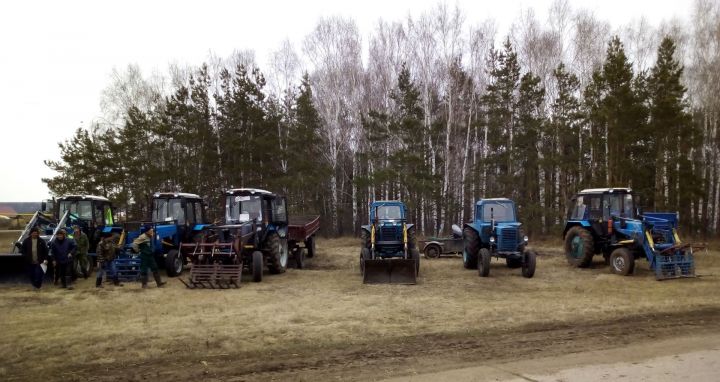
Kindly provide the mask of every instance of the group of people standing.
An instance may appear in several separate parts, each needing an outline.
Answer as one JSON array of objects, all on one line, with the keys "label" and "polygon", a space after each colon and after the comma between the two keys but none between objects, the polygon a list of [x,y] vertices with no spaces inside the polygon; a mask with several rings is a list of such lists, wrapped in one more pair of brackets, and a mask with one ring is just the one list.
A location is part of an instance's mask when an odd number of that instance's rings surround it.
[{"label": "group of people standing", "polygon": [[[65,229],[60,229],[49,245],[40,235],[39,227],[33,227],[29,235],[20,245],[21,253],[29,266],[29,273],[31,284],[36,291],[40,289],[49,266],[51,262],[54,270],[54,282],[63,288],[73,290],[72,282],[78,276],[76,269],[87,280],[91,266],[88,255],[90,244],[89,238],[78,225],[73,225],[73,238],[69,238]],[[115,286],[123,286],[119,279],[114,260],[121,247],[115,243],[115,236],[110,232],[102,234],[102,239],[98,242],[96,250],[97,259],[96,288],[103,288],[103,278],[111,280]],[[148,271],[152,271],[158,288],[166,284],[161,280],[153,253],[153,231],[152,226],[144,226],[141,230],[141,235],[133,241],[133,247],[140,257],[140,274],[143,288],[147,288],[148,276]]]}]

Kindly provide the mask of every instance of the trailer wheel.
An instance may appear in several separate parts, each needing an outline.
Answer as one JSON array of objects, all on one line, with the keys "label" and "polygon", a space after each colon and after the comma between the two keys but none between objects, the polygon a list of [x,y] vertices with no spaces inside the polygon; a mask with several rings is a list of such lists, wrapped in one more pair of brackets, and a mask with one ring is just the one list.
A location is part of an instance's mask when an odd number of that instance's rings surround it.
[{"label": "trailer wheel", "polygon": [[294,257],[295,263],[295,265],[297,269],[304,269],[305,248],[296,248]]},{"label": "trailer wheel", "polygon": [[281,239],[277,233],[272,233],[268,239],[267,244],[269,256],[268,261],[268,268],[271,274],[279,274],[285,272],[288,261],[288,246],[287,239]]},{"label": "trailer wheel", "polygon": [[316,251],[315,238],[314,236],[310,236],[305,242],[305,247],[307,250],[307,255],[306,253],[307,258],[312,258],[315,254]]},{"label": "trailer wheel", "polygon": [[182,257],[177,250],[173,249],[168,252],[165,258],[165,264],[166,272],[168,277],[174,277],[178,276],[182,273],[183,269],[183,261]]},{"label": "trailer wheel", "polygon": [[479,252],[479,258],[477,259],[477,263],[478,275],[481,277],[489,277],[491,256],[490,251],[486,248],[481,248]]},{"label": "trailer wheel", "polygon": [[523,255],[522,268],[522,276],[526,278],[532,278],[534,275],[536,267],[536,259],[537,255],[535,251],[531,250],[526,250]]},{"label": "trailer wheel", "polygon": [[253,282],[261,282],[263,275],[263,256],[262,252],[258,251],[254,251],[252,254],[252,278]]},{"label": "trailer wheel", "polygon": [[441,253],[439,246],[434,244],[431,244],[426,247],[424,251],[424,254],[426,258],[431,259],[439,258],[440,256],[440,251]]},{"label": "trailer wheel", "polygon": [[588,267],[591,264],[594,253],[594,247],[592,235],[585,229],[578,226],[574,226],[566,233],[564,247],[567,260],[571,265],[582,268]]},{"label": "trailer wheel", "polygon": [[622,276],[626,276],[633,273],[634,269],[635,260],[633,254],[626,248],[616,248],[611,254],[610,259],[611,272]]},{"label": "trailer wheel", "polygon": [[464,248],[463,251],[463,264],[464,268],[469,269],[477,269],[478,265],[478,253],[480,249],[480,239],[477,231],[469,227],[465,227],[463,231]]}]

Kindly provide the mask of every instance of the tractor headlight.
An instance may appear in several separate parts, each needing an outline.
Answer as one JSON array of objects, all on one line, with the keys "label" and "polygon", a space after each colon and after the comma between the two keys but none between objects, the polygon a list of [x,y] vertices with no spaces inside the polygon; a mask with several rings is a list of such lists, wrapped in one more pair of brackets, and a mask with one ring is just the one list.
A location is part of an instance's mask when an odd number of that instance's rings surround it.
[{"label": "tractor headlight", "polygon": [[495,243],[495,239],[492,235],[489,240],[490,243],[493,244]]},{"label": "tractor headlight", "polygon": [[526,234],[523,238],[524,243],[527,244],[529,241],[528,235],[527,237]]}]

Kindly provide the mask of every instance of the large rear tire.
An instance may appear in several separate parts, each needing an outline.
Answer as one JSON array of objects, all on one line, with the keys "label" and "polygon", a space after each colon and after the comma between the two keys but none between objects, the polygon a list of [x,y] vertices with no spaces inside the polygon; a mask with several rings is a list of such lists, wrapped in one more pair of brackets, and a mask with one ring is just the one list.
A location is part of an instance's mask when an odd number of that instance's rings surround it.
[{"label": "large rear tire", "polygon": [[621,247],[616,249],[611,253],[610,258],[610,264],[612,273],[617,274],[622,276],[626,276],[632,274],[634,270],[635,260],[633,254],[626,248]]},{"label": "large rear tire", "polygon": [[288,247],[287,238],[281,239],[278,233],[272,233],[267,240],[267,250],[269,254],[268,263],[268,268],[271,274],[277,274],[284,273],[287,267],[289,255],[288,254]]},{"label": "large rear tire", "polygon": [[261,282],[263,275],[263,256],[262,252],[258,251],[254,251],[252,254],[252,278],[253,282]]},{"label": "large rear tire", "polygon": [[312,236],[306,240],[305,243],[305,247],[307,250],[306,257],[309,258],[313,258],[316,252],[315,236]]},{"label": "large rear tire", "polygon": [[531,250],[525,250],[523,255],[522,268],[522,276],[526,278],[532,278],[534,275],[536,267],[536,259],[537,255],[535,251]]},{"label": "large rear tire", "polygon": [[566,257],[570,265],[581,268],[587,267],[591,264],[594,252],[594,245],[592,236],[589,231],[579,226],[575,226],[570,229],[565,236],[565,242],[564,247]]},{"label": "large rear tire", "polygon": [[490,251],[486,248],[481,248],[479,252],[479,258],[477,259],[477,263],[478,275],[481,277],[489,277],[491,257]]},{"label": "large rear tire", "polygon": [[177,250],[173,249],[168,252],[165,258],[165,264],[166,272],[168,277],[174,277],[178,276],[182,273],[183,269],[183,261],[182,257]]},{"label": "large rear tire", "polygon": [[463,238],[464,242],[463,257],[463,265],[465,269],[477,269],[478,265],[478,253],[480,250],[480,238],[477,231],[469,227],[465,227],[463,230]]}]

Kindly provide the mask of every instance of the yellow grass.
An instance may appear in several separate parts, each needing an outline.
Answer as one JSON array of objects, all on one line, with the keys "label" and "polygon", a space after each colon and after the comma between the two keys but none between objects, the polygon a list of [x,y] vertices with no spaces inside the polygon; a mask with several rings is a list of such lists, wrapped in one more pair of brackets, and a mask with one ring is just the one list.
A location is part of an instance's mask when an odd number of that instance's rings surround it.
[{"label": "yellow grass", "polygon": [[318,240],[316,258],[308,260],[309,270],[290,269],[284,275],[266,275],[262,283],[244,282],[238,290],[187,290],[178,280],[170,280],[168,288],[142,290],[134,283],[118,288],[95,289],[93,279],[79,281],[77,290],[67,292],[46,284],[41,292],[33,292],[28,285],[0,285],[0,376],[31,372],[45,363],[101,364],[158,355],[164,356],[196,352],[211,356],[239,352],[267,352],[371,342],[426,333],[454,335],[509,329],[530,323],[573,322],[579,320],[618,319],[631,314],[686,311],[719,305],[720,269],[720,252],[699,253],[696,259],[699,278],[658,282],[649,271],[646,260],[638,261],[636,275],[629,277],[611,275],[599,256],[593,269],[574,269],[567,266],[559,247],[536,247],[540,255],[534,279],[522,278],[518,269],[507,269],[502,261],[493,260],[490,278],[479,278],[477,272],[463,269],[459,257],[422,261],[419,284],[414,286],[363,285],[358,268],[358,239]]}]

